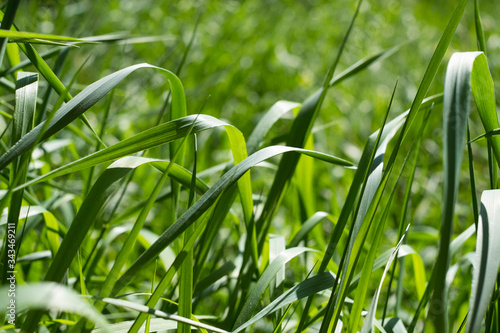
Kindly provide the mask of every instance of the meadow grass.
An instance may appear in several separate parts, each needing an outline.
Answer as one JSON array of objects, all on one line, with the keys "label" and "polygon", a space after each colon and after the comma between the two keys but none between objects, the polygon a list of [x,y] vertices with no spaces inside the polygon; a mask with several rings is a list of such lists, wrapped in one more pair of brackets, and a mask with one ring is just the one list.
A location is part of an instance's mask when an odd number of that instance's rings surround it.
[{"label": "meadow grass", "polygon": [[[414,41],[371,40],[378,48],[357,55],[356,46],[371,9],[376,16],[377,5],[358,0],[355,4],[341,3],[350,20],[344,19],[321,63],[307,65],[271,36],[257,38],[247,32],[269,22],[244,16],[259,7],[255,2],[177,5],[177,16],[149,11],[146,6],[124,2],[123,7],[136,6],[136,20],[148,28],[149,19],[164,15],[172,19],[171,33],[132,35],[94,27],[90,15],[102,11],[112,21],[118,12],[98,3],[94,9],[83,3],[41,5],[9,0],[0,14],[0,71],[0,151],[1,264],[0,310],[3,330],[17,332],[224,332],[500,332],[498,269],[500,262],[500,193],[497,189],[500,154],[500,127],[496,110],[494,84],[496,57],[487,50],[490,23],[484,25],[479,0],[438,7],[446,21],[434,39],[424,40],[434,51],[415,56]],[[200,47],[208,39],[231,48],[231,22],[241,27],[240,34],[267,57],[275,57],[297,72],[293,74],[263,61],[257,50],[253,57],[245,55],[246,45],[240,51],[236,68],[223,50],[211,49],[204,54]],[[425,65],[408,71],[408,77],[365,76],[390,62],[401,67],[399,55],[425,59]],[[44,20],[37,32],[22,17],[29,12],[57,15],[58,21]],[[134,53],[156,52],[159,44],[165,57],[146,64]],[[339,4],[304,5],[313,16],[330,22],[322,9]],[[188,12],[192,26],[188,33],[175,30]],[[478,49],[457,43],[456,36],[471,36]],[[305,39],[304,58],[314,61],[313,43]],[[208,70],[195,61],[203,55],[205,65],[215,70],[208,79],[202,75]],[[86,30],[82,30],[69,19],[80,15]],[[271,89],[278,87],[294,98],[283,99]],[[274,82],[273,78],[291,76],[296,87],[281,79]],[[356,101],[345,89],[358,86]],[[260,14],[280,16],[272,7]],[[221,12],[233,15],[221,23]],[[374,104],[367,112],[361,100]],[[302,28],[316,34],[307,21]],[[230,73],[228,81],[221,80],[221,73]],[[312,80],[310,67],[319,71]],[[247,78],[248,91],[241,87]]]}]

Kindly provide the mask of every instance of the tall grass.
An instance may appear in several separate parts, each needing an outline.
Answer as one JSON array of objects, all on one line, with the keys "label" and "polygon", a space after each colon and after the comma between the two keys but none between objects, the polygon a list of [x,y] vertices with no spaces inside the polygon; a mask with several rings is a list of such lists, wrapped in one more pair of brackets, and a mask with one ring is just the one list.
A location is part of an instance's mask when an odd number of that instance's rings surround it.
[{"label": "tall grass", "polygon": [[[206,112],[205,108],[222,98],[206,96],[198,106],[190,100],[193,88],[182,75],[189,57],[196,57],[197,34],[203,34],[203,20],[218,19],[208,6],[197,10],[197,20],[174,70],[164,68],[168,57],[155,64],[128,64],[126,48],[145,43],[150,50],[165,37],[80,32],[81,39],[26,30],[15,24],[22,15],[19,1],[11,0],[1,13],[0,48],[1,70],[0,154],[1,262],[0,312],[5,320],[2,330],[25,332],[144,332],[168,331],[235,332],[500,332],[498,305],[500,194],[496,189],[500,159],[500,129],[496,109],[494,83],[486,54],[487,45],[478,0],[471,7],[463,0],[442,11],[447,22],[436,39],[427,41],[434,49],[408,102],[399,92],[413,90],[406,79],[377,78],[392,87],[390,95],[378,97],[372,134],[358,134],[364,142],[348,142],[353,130],[365,127],[368,116],[347,116],[349,128],[321,122],[332,109],[330,100],[349,82],[362,85],[367,73],[413,47],[411,43],[396,44],[345,64],[357,29],[369,6],[361,0],[345,9],[351,15],[331,52],[322,56],[331,62],[315,89],[310,85],[307,98],[291,101],[275,98],[252,126],[249,117],[229,120],[221,113]],[[83,50],[107,47],[113,43],[125,43],[120,62],[102,70],[92,84],[81,85],[79,78],[97,70],[91,66],[104,60],[86,56]],[[449,54],[457,29],[474,31],[479,51],[465,49]],[[263,81],[273,76],[263,68],[254,68]],[[57,10],[70,12],[86,5],[75,3]],[[14,325],[8,306],[16,302]],[[17,279],[12,297],[12,274]],[[297,58],[281,55],[293,63]],[[210,94],[218,95],[216,84]]]}]

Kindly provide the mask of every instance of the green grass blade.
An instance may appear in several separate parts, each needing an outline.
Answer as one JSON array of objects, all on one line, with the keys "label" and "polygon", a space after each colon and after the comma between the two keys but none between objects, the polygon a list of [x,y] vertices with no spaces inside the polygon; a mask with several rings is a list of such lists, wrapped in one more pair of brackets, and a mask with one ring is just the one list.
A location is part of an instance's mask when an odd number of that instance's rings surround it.
[{"label": "green grass blade", "polygon": [[[473,72],[470,75],[470,85],[476,106],[482,122],[484,129],[488,133],[500,127],[497,115],[496,108],[494,88],[493,81],[488,66],[486,57],[484,54],[477,52],[467,53],[468,57],[473,58],[472,68],[468,69]],[[500,137],[494,136],[487,139],[491,145],[495,157],[498,163],[500,163]]]},{"label": "green grass blade", "polygon": [[[118,185],[121,179],[129,173],[133,169],[149,161],[146,159],[142,159],[129,157],[120,160],[111,165],[98,179],[85,199],[62,242],[58,252],[51,264],[44,278],[45,281],[60,282],[76,255],[79,248],[103,206],[112,194]],[[23,330],[32,331],[36,326],[41,316],[40,312],[30,312],[23,325]]]},{"label": "green grass blade", "polygon": [[[164,331],[175,330],[177,326],[177,322],[173,321],[166,320],[162,318],[152,318],[150,322],[150,332]],[[115,324],[109,325],[109,330],[114,333],[128,333],[134,321],[123,321]],[[97,329],[92,330],[92,333],[105,333],[106,331],[100,328],[95,328]]]},{"label": "green grass blade", "polygon": [[298,103],[287,101],[282,100],[275,103],[264,115],[259,121],[251,134],[248,138],[247,143],[247,149],[250,154],[256,151],[259,145],[273,125],[284,115],[293,110],[295,110],[300,107],[300,104]]},{"label": "green grass blade", "polygon": [[498,240],[500,236],[500,219],[498,215],[500,212],[500,191],[496,190],[483,191],[481,199],[481,207],[478,227],[476,251],[473,268],[472,292],[470,297],[468,318],[465,332],[470,333],[475,333],[480,331],[481,325],[488,309],[497,278],[498,268],[500,261],[500,244]]},{"label": "green grass blade", "polygon": [[298,245],[315,226],[326,218],[330,218],[329,217],[328,213],[324,212],[317,212],[311,216],[308,220],[303,223],[301,229],[297,232],[289,243],[288,246],[289,248],[298,246]]},{"label": "green grass blade", "polygon": [[[153,293],[145,305],[151,308],[155,307],[157,303],[163,295],[166,288],[170,285],[173,278],[183,263],[188,253],[193,247],[204,229],[210,218],[213,208],[212,208],[199,218],[199,222],[196,226],[195,231],[190,236],[189,240],[185,242],[183,247],[161,280]],[[149,315],[145,313],[141,313],[136,319],[130,330],[130,333],[137,333]],[[116,295],[122,288],[123,284],[120,284],[119,281],[112,292],[112,295]]]},{"label": "green grass blade", "polygon": [[[19,0],[9,0],[7,4],[7,9],[6,7],[5,14],[1,12],[1,18],[2,22],[0,30],[3,31],[9,31],[12,27],[17,10],[21,1]],[[4,38],[0,39],[0,67],[3,63],[3,60],[6,49],[8,38]]]},{"label": "green grass blade", "polygon": [[[443,142],[444,146],[444,183],[441,234],[439,251],[433,274],[436,278],[433,287],[434,291],[431,298],[428,324],[431,331],[438,332],[448,332],[447,300],[445,290],[445,279],[449,263],[449,248],[452,235],[455,205],[458,189],[458,179],[465,146],[467,120],[470,112],[471,78],[471,73],[477,70],[476,83],[476,88],[492,87],[492,85],[484,85],[477,83],[477,76],[487,71],[486,60],[483,53],[477,52],[469,53],[455,53],[450,60],[446,75],[443,112],[444,134]],[[490,124],[496,120],[496,111],[494,119],[484,118],[492,113],[485,113],[491,110],[491,100],[487,94],[482,94],[476,101],[479,110],[483,110],[480,114],[484,124]]]},{"label": "green grass blade", "polygon": [[24,32],[8,30],[0,30],[0,38],[8,38],[11,42],[22,43],[28,43],[44,41],[51,42],[77,42],[83,44],[90,43],[94,43],[96,42],[71,37],[51,35],[49,34],[43,34],[28,32]]},{"label": "green grass blade", "polygon": [[[373,144],[373,149],[370,154],[366,168],[362,170],[363,184],[360,191],[361,198],[358,202],[353,215],[354,222],[349,233],[348,244],[344,251],[344,263],[348,265],[344,270],[341,264],[339,268],[338,277],[342,273],[339,286],[339,292],[336,294],[332,293],[331,299],[327,308],[327,313],[322,323],[320,332],[326,332],[330,326],[330,322],[333,318],[332,326],[336,328],[348,288],[349,280],[352,276],[357,263],[362,245],[366,238],[372,222],[363,224],[362,223],[368,215],[369,210],[372,203],[377,201],[377,193],[381,184],[383,172],[383,160],[387,147],[389,141],[396,133],[398,126],[387,128],[392,132],[384,136],[385,127],[396,89],[398,83],[396,83],[381,127],[377,134]],[[368,269],[368,274],[372,271]],[[389,125],[394,122],[394,119]]]}]

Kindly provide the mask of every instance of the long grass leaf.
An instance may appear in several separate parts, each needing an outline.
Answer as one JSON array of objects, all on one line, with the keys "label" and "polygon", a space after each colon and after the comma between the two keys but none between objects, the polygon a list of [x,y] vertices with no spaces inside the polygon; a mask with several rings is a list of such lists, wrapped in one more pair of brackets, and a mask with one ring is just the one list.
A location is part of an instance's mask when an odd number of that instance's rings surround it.
[{"label": "long grass leaf", "polygon": [[479,78],[484,79],[490,77],[484,54],[480,52],[471,52],[467,53],[455,53],[450,60],[446,75],[444,99],[443,124],[444,136],[443,140],[444,148],[444,183],[440,247],[433,274],[436,278],[433,287],[434,291],[430,301],[429,319],[430,330],[437,332],[448,332],[448,322],[447,301],[445,291],[445,279],[449,263],[449,248],[453,230],[453,224],[455,205],[458,191],[459,177],[465,144],[467,120],[470,112],[470,101],[472,73],[476,72],[475,77],[476,94],[474,94],[480,115],[485,127],[494,123],[498,124],[494,103],[488,87],[492,89],[492,83],[487,81],[483,84],[478,82]]},{"label": "long grass leaf", "polygon": [[57,111],[44,133],[41,132],[45,124],[41,123],[15,144],[10,150],[0,157],[0,170],[4,169],[12,160],[27,150],[31,148],[39,136],[44,140],[53,135],[65,127],[96,103],[120,82],[134,71],[143,68],[152,68],[163,74],[170,82],[173,96],[172,101],[172,107],[175,108],[185,109],[186,107],[183,87],[180,81],[174,74],[167,70],[147,64],[140,64],[131,66],[111,74],[88,86],[80,93]]}]

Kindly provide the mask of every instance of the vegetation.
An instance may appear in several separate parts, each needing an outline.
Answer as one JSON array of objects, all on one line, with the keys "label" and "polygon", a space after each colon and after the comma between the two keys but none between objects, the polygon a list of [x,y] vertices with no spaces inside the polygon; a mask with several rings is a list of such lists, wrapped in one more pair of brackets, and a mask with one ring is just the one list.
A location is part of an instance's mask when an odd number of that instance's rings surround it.
[{"label": "vegetation", "polygon": [[16,332],[235,332],[499,332],[500,193],[497,189],[500,158],[500,127],[496,110],[494,80],[500,76],[500,32],[495,21],[499,4],[475,0],[402,2],[398,1],[184,1],[180,2],[126,1],[73,2],[8,0],[0,14],[0,151],[1,265],[0,310],[2,330]]}]

